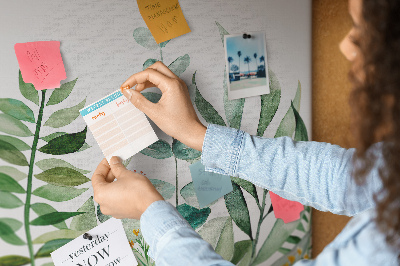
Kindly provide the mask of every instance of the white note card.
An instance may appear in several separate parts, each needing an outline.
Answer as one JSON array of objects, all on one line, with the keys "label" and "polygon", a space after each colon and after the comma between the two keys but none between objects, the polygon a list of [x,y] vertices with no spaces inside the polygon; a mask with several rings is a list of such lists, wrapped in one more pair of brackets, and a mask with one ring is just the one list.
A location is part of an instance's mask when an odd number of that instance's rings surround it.
[{"label": "white note card", "polygon": [[156,135],[144,113],[139,110],[118,90],[117,91],[84,108],[79,111],[84,119],[108,162],[112,156],[117,156],[124,160],[129,158],[158,140]]},{"label": "white note card", "polygon": [[84,239],[82,235],[51,253],[52,258],[55,266],[105,266],[128,265],[138,265],[135,257],[129,244],[121,221],[114,218],[112,218],[87,232],[92,236],[92,240]]}]

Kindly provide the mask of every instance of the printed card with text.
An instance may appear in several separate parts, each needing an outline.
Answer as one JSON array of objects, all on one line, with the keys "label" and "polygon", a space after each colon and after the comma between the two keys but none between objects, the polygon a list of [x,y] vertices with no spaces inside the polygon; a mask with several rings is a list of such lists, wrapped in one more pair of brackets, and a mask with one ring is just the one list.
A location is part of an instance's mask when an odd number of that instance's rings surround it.
[{"label": "printed card with text", "polygon": [[204,207],[223,196],[232,191],[233,189],[230,177],[223,175],[215,173],[205,171],[205,167],[201,163],[200,161],[189,166],[193,182],[193,184],[199,204],[200,208]]},{"label": "printed card with text", "polygon": [[104,155],[108,161],[114,156],[118,156],[123,160],[127,159],[158,140],[156,135],[144,113],[137,109],[119,90],[80,110],[80,112],[100,147]]},{"label": "printed card with text", "polygon": [[83,234],[50,254],[55,266],[88,266],[92,265],[101,266],[128,265],[138,265],[136,259],[128,242],[121,220],[112,218],[87,232],[92,238],[91,240],[83,238]]}]

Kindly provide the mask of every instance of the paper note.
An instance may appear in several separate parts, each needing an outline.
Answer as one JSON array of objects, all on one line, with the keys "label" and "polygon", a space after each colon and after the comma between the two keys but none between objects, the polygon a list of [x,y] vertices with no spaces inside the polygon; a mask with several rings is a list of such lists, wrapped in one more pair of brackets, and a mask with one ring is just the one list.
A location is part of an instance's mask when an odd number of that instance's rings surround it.
[{"label": "paper note", "polygon": [[39,41],[37,42],[19,43],[15,44],[14,48],[24,82],[33,84],[36,90],[51,89],[60,87],[60,81],[66,79],[66,73],[60,51],[60,42],[56,41]]},{"label": "paper note", "polygon": [[230,177],[223,175],[215,173],[205,171],[205,167],[200,163],[202,162],[198,162],[190,165],[190,170],[193,182],[193,184],[199,204],[200,208],[202,208],[206,206],[212,202],[225,195],[233,190]]},{"label": "paper note", "polygon": [[51,253],[52,258],[55,266],[86,266],[94,265],[98,266],[127,265],[138,265],[127,238],[121,221],[114,218],[112,218],[87,232],[92,236],[92,240],[84,239],[82,235]]},{"label": "paper note", "polygon": [[274,212],[276,218],[281,218],[284,222],[285,223],[289,223],[296,220],[300,219],[300,213],[304,210],[304,206],[301,203],[293,201],[290,201],[283,198],[270,191],[271,204],[272,204]]},{"label": "paper note", "polygon": [[80,110],[80,112],[101,149],[108,162],[112,156],[119,156],[123,161],[127,159],[158,140],[158,139],[149,122],[143,112],[138,109],[118,90],[117,91],[84,108]]},{"label": "paper note", "polygon": [[163,42],[190,32],[190,29],[187,23],[180,6],[178,0],[157,0],[153,1],[143,0],[137,0],[138,7],[141,14],[146,24],[153,36],[155,40],[158,44]]}]

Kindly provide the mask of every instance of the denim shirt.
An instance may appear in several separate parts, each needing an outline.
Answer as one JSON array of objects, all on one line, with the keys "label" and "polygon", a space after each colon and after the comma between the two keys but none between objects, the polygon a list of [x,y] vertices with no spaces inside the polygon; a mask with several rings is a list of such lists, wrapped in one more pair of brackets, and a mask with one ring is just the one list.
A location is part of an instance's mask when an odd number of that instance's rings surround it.
[{"label": "denim shirt", "polygon": [[[375,214],[373,196],[382,186],[378,173],[377,166],[371,171],[364,185],[358,186],[351,176],[353,149],[344,149],[338,146],[325,143],[311,142],[296,142],[287,137],[269,139],[252,136],[240,130],[209,124],[203,145],[202,163],[206,166],[206,170],[247,180],[260,187],[265,188],[289,200],[296,201],[320,210],[348,216],[354,216],[340,234],[313,260],[301,260],[293,265],[299,266],[361,265],[397,265],[397,253],[386,244],[385,237],[378,229],[374,219]],[[164,201],[158,201],[151,204],[141,217],[141,228],[144,238],[150,246],[149,254],[155,261],[157,265],[232,265],[213,250],[212,246],[201,238],[171,204]],[[378,156],[376,165],[382,163]]]}]

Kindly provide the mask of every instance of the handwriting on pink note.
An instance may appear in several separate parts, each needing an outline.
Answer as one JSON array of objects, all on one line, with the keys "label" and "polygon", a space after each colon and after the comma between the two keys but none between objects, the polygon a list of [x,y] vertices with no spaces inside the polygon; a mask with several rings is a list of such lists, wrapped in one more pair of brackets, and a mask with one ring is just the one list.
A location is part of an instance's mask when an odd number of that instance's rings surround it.
[{"label": "handwriting on pink note", "polygon": [[283,198],[270,191],[271,204],[272,204],[274,212],[276,218],[281,218],[284,222],[285,223],[289,223],[296,220],[300,219],[300,213],[304,210],[304,206],[300,203],[294,201],[290,201]]},{"label": "handwriting on pink note", "polygon": [[36,42],[16,43],[14,47],[17,58],[23,79],[25,83],[32,83],[36,90],[51,89],[60,87],[60,81],[66,79],[66,73],[60,51],[60,42],[56,41],[40,41]]}]

